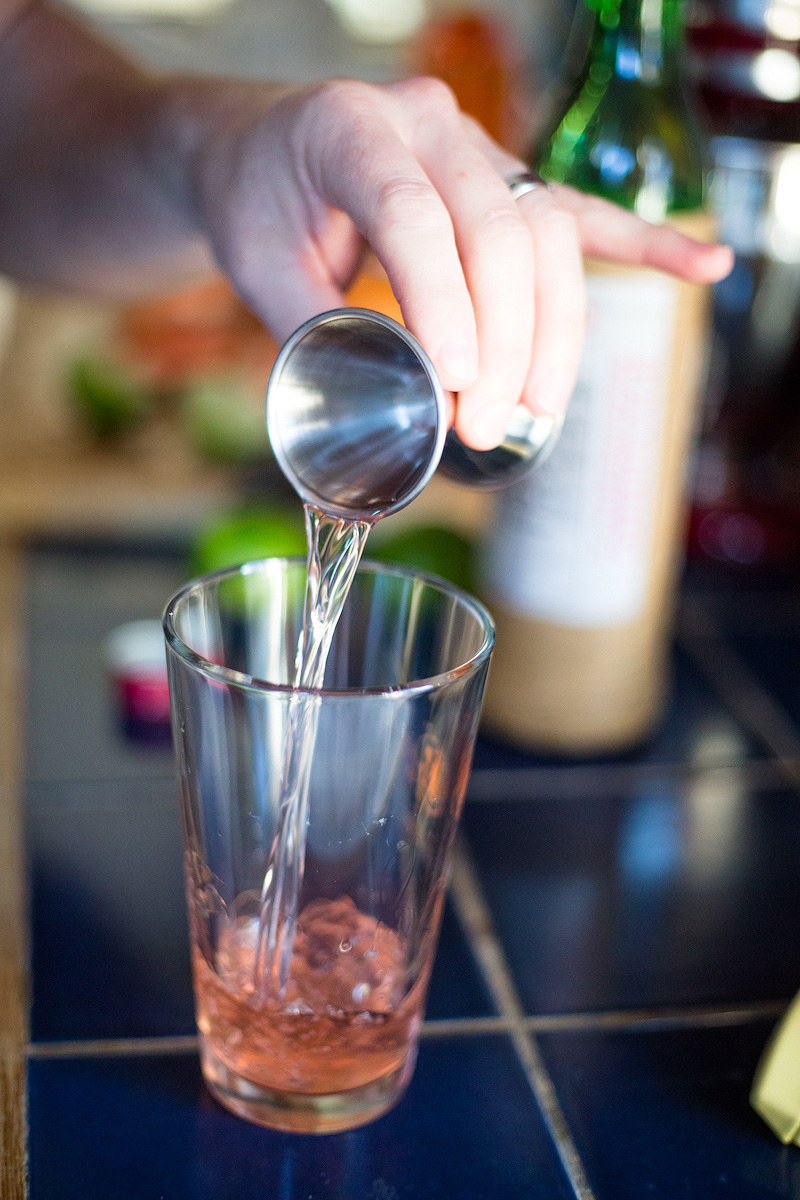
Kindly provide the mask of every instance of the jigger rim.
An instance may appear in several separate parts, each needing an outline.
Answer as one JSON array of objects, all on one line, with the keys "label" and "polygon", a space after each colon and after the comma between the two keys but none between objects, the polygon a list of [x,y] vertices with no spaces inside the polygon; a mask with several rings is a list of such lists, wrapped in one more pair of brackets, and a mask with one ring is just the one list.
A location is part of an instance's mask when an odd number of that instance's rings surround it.
[{"label": "jigger rim", "polygon": [[[374,521],[398,512],[418,496],[431,480],[440,462],[448,430],[446,397],[433,362],[419,342],[407,328],[392,318],[374,310],[356,307],[341,307],[315,315],[294,331],[283,344],[272,367],[266,390],[266,423],[272,450],[283,473],[303,500],[322,510],[327,515],[342,519]],[[432,401],[435,407],[436,425],[429,460],[424,470],[414,484],[395,500],[378,506],[360,508],[332,503],[309,488],[295,471],[285,449],[279,428],[279,416],[274,400],[279,389],[284,371],[298,345],[315,329],[322,325],[355,320],[382,327],[403,341],[416,357],[430,385]]]},{"label": "jigger rim", "polygon": [[229,567],[192,579],[182,586],[166,604],[162,617],[162,627],[167,647],[189,667],[218,683],[244,690],[277,695],[300,695],[354,699],[371,696],[400,701],[422,694],[434,692],[455,681],[473,675],[492,653],[495,640],[495,622],[486,606],[468,592],[440,576],[406,565],[362,559],[355,575],[369,574],[400,577],[419,582],[456,598],[472,615],[482,629],[481,643],[469,657],[449,670],[394,686],[339,688],[299,688],[287,683],[275,683],[217,663],[196,651],[181,637],[176,626],[176,609],[195,593],[228,579],[289,567],[307,569],[306,559],[294,556],[259,559]]}]

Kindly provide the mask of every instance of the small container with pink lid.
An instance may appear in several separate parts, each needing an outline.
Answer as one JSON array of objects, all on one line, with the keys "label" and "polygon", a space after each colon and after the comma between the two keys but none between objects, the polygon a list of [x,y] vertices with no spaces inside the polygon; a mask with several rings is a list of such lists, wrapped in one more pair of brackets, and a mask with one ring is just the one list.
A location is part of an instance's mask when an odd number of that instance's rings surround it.
[{"label": "small container with pink lid", "polygon": [[105,658],[108,674],[112,684],[125,733],[137,739],[146,738],[160,741],[168,739],[170,724],[169,695],[165,651],[161,621],[153,619],[129,622],[114,629],[105,641]]}]

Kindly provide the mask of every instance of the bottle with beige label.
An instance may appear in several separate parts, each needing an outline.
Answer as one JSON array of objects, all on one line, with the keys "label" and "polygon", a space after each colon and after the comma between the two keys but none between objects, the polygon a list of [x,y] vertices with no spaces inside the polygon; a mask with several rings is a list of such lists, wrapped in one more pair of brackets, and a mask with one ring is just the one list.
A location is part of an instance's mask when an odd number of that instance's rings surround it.
[{"label": "bottle with beige label", "polygon": [[[484,588],[497,623],[497,641],[484,709],[487,727],[525,746],[579,754],[620,750],[643,738],[658,717],[665,689],[667,642],[684,515],[684,477],[703,359],[708,295],[705,290],[650,270],[587,262],[588,328],[579,375],[559,444],[541,469],[500,496],[484,559]],[[542,176],[606,197],[655,222],[669,222],[700,238],[711,233],[703,207],[703,159],[680,68],[681,25],[679,0],[583,0],[591,31],[589,53],[567,109],[539,156]]]}]

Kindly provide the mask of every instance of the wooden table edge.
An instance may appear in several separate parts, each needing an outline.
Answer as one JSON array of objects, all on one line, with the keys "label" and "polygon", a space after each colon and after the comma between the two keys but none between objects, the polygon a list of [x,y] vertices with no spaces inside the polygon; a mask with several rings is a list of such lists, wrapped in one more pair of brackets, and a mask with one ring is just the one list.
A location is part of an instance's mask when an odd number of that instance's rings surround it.
[{"label": "wooden table edge", "polygon": [[40,538],[138,535],[164,531],[165,524],[182,532],[208,512],[216,511],[235,496],[230,479],[224,472],[201,472],[190,478],[156,477],[106,453],[79,455],[68,453],[5,459],[0,466],[0,1200],[26,1200],[29,1195],[26,1051],[29,1039],[29,970],[23,784],[25,687],[24,672],[25,616],[25,561],[29,543]]}]

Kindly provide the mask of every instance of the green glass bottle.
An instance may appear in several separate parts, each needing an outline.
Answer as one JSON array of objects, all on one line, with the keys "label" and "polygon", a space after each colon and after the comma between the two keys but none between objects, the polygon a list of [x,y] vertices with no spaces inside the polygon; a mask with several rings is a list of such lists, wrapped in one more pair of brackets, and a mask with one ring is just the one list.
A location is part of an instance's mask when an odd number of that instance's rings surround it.
[{"label": "green glass bottle", "polygon": [[682,0],[583,0],[585,20],[592,26],[588,52],[562,117],[536,154],[542,176],[551,181],[563,182],[613,201],[658,224],[672,214],[702,209],[704,194],[704,163],[703,144],[682,66]]},{"label": "green glass bottle", "polygon": [[[502,495],[484,557],[484,590],[496,621],[497,639],[484,707],[486,723],[498,733],[530,748],[580,753],[619,751],[642,739],[656,722],[665,690],[668,636],[684,513],[683,488],[707,327],[707,292],[653,270],[586,261],[587,331],[579,374],[559,442],[543,467]],[[541,175],[615,202],[654,223],[669,222],[699,237],[707,237],[702,144],[681,73],[680,0],[583,0],[592,29],[587,58],[563,114],[536,157]]]}]

